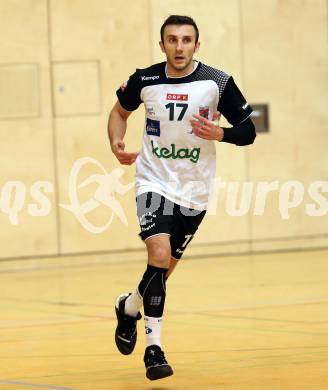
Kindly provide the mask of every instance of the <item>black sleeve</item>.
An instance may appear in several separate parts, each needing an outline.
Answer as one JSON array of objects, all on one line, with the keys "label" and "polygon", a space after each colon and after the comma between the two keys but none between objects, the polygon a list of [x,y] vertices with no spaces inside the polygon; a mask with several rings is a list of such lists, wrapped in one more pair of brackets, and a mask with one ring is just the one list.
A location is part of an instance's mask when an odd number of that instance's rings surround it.
[{"label": "black sleeve", "polygon": [[218,110],[227,120],[230,124],[235,125],[239,124],[249,117],[252,111],[253,111],[251,107],[246,101],[244,97],[239,89],[235,83],[232,77],[230,77],[224,89],[221,97],[218,104]]},{"label": "black sleeve", "polygon": [[231,143],[240,146],[245,146],[253,143],[256,136],[256,132],[255,127],[251,119],[249,117],[241,123],[230,128],[223,128],[224,132],[224,136],[221,142]]},{"label": "black sleeve", "polygon": [[142,102],[140,97],[141,89],[141,81],[140,76],[137,71],[132,75],[131,75],[124,90],[124,92],[120,87],[116,92],[119,101],[123,108],[128,111],[133,111],[137,109]]}]

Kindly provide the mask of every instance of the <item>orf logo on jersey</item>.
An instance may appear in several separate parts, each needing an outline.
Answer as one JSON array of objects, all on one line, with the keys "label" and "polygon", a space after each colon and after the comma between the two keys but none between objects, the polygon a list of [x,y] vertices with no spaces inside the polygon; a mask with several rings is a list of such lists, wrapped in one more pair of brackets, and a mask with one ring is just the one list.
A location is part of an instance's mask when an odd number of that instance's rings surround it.
[{"label": "orf logo on jersey", "polygon": [[199,107],[199,115],[207,119],[208,119],[209,115],[209,107],[207,106],[202,106],[204,107]]},{"label": "orf logo on jersey", "polygon": [[188,101],[188,94],[179,94],[167,93],[166,98],[166,100],[183,101]]}]

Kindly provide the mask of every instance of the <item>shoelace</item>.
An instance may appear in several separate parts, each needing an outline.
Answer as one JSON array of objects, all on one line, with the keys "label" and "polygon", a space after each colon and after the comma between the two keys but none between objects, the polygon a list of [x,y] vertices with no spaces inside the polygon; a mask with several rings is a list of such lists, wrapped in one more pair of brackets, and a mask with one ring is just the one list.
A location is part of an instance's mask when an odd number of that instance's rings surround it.
[{"label": "shoelace", "polygon": [[148,359],[148,365],[156,365],[167,364],[167,362],[165,358],[164,352],[162,351],[158,352],[156,352],[155,356],[148,356],[147,361]]},{"label": "shoelace", "polygon": [[128,317],[123,317],[121,324],[122,333],[121,331],[121,333],[123,337],[127,337],[130,338],[135,332],[136,326],[136,322],[135,320]]},{"label": "shoelace", "polygon": [[162,350],[160,353],[160,358],[161,364],[166,364],[167,362],[165,358],[164,352]]}]

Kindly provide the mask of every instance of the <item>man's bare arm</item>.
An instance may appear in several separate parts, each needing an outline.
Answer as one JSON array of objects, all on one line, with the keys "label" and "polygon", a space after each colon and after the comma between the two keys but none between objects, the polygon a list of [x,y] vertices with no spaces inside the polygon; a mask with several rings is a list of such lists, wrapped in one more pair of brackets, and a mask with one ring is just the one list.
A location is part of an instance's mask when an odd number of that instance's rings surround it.
[{"label": "man's bare arm", "polygon": [[118,101],[117,101],[110,113],[108,123],[108,134],[112,151],[121,164],[130,165],[135,162],[138,153],[129,153],[124,151],[125,147],[123,140],[126,132],[127,124],[127,120],[131,113],[123,108]]}]

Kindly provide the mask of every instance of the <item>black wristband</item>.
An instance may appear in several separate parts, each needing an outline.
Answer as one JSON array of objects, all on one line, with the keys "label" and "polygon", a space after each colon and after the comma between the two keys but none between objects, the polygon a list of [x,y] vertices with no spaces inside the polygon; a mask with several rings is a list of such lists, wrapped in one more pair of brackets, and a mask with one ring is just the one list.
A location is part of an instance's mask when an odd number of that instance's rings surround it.
[{"label": "black wristband", "polygon": [[234,144],[240,146],[245,146],[253,143],[255,139],[256,135],[255,127],[251,119],[249,118],[243,122],[230,128],[223,128],[224,134],[222,141],[223,142]]}]

